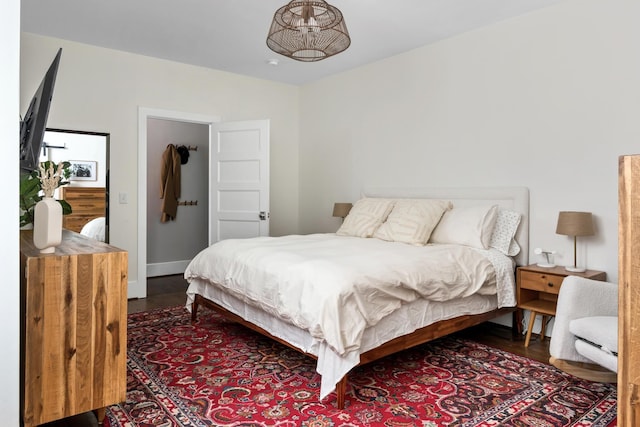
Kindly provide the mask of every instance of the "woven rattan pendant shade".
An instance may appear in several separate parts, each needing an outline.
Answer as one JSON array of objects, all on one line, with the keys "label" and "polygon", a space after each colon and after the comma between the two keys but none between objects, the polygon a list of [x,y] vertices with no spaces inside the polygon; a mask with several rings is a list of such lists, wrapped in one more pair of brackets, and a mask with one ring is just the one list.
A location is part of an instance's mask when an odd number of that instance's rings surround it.
[{"label": "woven rattan pendant shade", "polygon": [[350,44],[350,37],[341,12],[335,7],[321,0],[294,0],[276,11],[267,38],[267,44],[270,49],[280,54],[299,61],[312,62],[324,59],[346,50]]}]

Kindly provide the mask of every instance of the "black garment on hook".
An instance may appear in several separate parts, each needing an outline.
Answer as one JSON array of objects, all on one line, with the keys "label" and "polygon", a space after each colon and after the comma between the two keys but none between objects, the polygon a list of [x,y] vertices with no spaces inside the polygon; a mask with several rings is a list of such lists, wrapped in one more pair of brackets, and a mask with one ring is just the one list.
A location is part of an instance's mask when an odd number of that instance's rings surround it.
[{"label": "black garment on hook", "polygon": [[183,165],[188,163],[189,155],[189,148],[183,145],[181,145],[177,147],[177,151],[180,156],[181,160],[181,164],[183,164]]}]

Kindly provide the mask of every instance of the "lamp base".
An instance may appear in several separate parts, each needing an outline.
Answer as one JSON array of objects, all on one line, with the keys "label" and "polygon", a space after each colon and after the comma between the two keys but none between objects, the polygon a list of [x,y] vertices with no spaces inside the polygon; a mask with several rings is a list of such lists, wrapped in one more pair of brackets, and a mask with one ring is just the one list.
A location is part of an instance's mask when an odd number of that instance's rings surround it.
[{"label": "lamp base", "polygon": [[572,266],[568,266],[564,269],[570,272],[585,272],[586,270],[586,268]]},{"label": "lamp base", "polygon": [[538,268],[539,267],[546,268],[552,268],[556,266],[556,264],[548,263],[537,263]]}]

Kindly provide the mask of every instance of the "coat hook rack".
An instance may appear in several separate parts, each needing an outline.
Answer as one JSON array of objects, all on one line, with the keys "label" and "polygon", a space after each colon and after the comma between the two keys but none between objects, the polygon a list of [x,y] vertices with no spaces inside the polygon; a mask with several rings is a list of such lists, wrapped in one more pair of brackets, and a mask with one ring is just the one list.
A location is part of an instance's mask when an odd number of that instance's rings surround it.
[{"label": "coat hook rack", "polygon": [[198,150],[198,146],[192,146],[190,145],[186,148],[188,148],[188,150],[192,151],[196,151]]},{"label": "coat hook rack", "polygon": [[194,201],[180,201],[178,202],[178,206],[196,206],[198,205],[198,201],[196,200]]}]

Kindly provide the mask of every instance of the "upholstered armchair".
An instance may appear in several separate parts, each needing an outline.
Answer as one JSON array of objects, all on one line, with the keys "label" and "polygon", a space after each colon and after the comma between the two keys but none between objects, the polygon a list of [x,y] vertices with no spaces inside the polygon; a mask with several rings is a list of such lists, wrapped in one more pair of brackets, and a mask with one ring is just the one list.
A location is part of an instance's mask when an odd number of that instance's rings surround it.
[{"label": "upholstered armchair", "polygon": [[569,276],[564,279],[559,293],[555,320],[550,343],[550,363],[568,373],[587,380],[603,382],[615,382],[617,369],[618,331],[617,325],[618,301],[618,288],[617,284],[574,276]]}]

